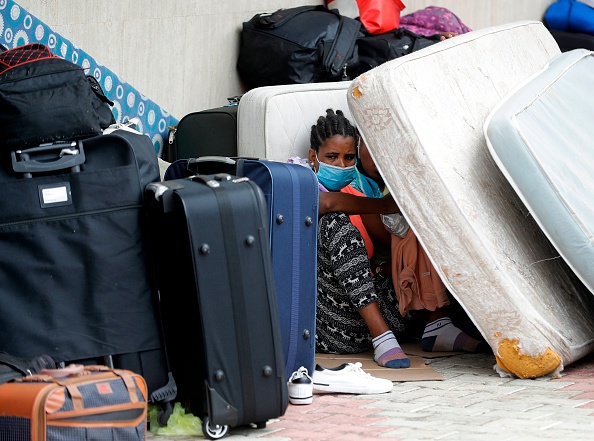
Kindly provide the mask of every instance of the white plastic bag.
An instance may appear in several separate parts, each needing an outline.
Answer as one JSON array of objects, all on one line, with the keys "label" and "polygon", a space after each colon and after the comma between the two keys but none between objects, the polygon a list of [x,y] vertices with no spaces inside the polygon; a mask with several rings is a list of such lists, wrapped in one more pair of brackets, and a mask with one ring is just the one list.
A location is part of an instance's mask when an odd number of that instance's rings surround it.
[{"label": "white plastic bag", "polygon": [[327,0],[327,5],[328,9],[336,9],[339,11],[340,15],[355,19],[359,16],[359,11],[358,6],[356,0]]},{"label": "white plastic bag", "polygon": [[398,236],[402,238],[406,237],[406,235],[410,227],[408,223],[404,217],[401,213],[395,213],[391,214],[382,214],[381,217],[383,223],[386,229],[393,234]]}]

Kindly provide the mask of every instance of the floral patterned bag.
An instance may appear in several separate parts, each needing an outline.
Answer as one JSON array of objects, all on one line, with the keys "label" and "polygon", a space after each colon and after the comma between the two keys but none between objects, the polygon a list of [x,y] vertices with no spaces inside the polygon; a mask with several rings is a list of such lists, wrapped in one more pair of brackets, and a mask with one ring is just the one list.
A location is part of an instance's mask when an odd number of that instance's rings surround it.
[{"label": "floral patterned bag", "polygon": [[445,32],[454,32],[458,34],[468,33],[472,30],[467,26],[453,13],[446,8],[431,6],[401,17],[400,22],[400,26],[419,35],[427,36],[431,36]]}]

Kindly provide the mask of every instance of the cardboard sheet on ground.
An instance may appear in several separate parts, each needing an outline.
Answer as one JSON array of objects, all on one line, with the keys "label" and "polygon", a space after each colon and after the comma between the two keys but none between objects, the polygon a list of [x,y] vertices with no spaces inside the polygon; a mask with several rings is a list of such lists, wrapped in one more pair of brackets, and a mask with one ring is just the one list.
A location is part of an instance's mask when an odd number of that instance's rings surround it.
[{"label": "cardboard sheet on ground", "polygon": [[432,358],[448,357],[450,356],[464,354],[464,352],[458,352],[454,351],[448,352],[427,352],[422,349],[418,341],[402,341],[399,339],[400,346],[407,355],[412,356],[416,356],[433,359]]},{"label": "cardboard sheet on ground", "polygon": [[404,369],[393,369],[381,367],[373,360],[373,351],[363,353],[342,355],[332,354],[316,354],[316,364],[326,367],[336,367],[344,363],[351,363],[360,362],[364,371],[375,377],[387,379],[393,381],[435,381],[444,380],[443,376],[430,366],[419,356],[409,356],[411,363],[411,367]]}]

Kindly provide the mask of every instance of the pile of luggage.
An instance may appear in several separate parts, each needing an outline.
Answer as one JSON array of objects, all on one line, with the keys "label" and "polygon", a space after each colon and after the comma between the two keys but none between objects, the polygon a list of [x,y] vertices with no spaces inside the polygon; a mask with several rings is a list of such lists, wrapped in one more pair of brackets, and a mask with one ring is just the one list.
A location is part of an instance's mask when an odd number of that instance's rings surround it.
[{"label": "pile of luggage", "polygon": [[[0,201],[0,279],[3,289],[0,304],[0,431],[25,439],[51,439],[101,437],[113,430],[135,440],[145,438],[148,403],[160,408],[158,422],[165,425],[177,400],[202,419],[204,435],[213,440],[226,434],[229,428],[251,423],[263,428],[269,419],[283,415],[288,405],[287,379],[302,366],[312,373],[315,355],[316,248],[318,208],[318,183],[313,171],[300,165],[236,157],[237,96],[226,107],[188,114],[172,132],[165,159],[173,162],[162,182],[152,140],[135,130],[134,120],[116,123],[108,100],[97,81],[78,66],[56,55],[39,43],[0,51],[0,182],[4,191]],[[258,15],[244,25],[238,71],[248,86],[327,81],[351,78],[383,62],[438,42],[440,37],[423,36],[400,28],[376,35],[366,31],[358,21],[321,7],[308,6]],[[270,45],[277,31],[292,33],[300,49],[272,58]],[[213,134],[217,158],[187,149],[203,134]],[[67,397],[59,410],[45,404],[55,396]],[[65,424],[64,420],[75,417],[77,424]]]},{"label": "pile of luggage", "polygon": [[[294,164],[274,164],[260,160],[184,164],[182,174],[161,183],[156,152],[149,138],[135,130],[133,121],[115,125],[108,102],[97,83],[78,66],[51,54],[46,46],[31,44],[0,52],[0,123],[3,135],[0,150],[0,181],[5,191],[0,201],[1,282],[0,359],[0,380],[0,430],[22,438],[57,439],[66,431],[70,438],[100,437],[113,430],[135,439],[145,439],[148,402],[160,406],[159,424],[166,423],[176,399],[203,420],[203,434],[212,439],[223,436],[230,427],[254,423],[258,428],[287,410],[287,376],[302,365],[313,371],[315,344],[315,262],[317,227],[317,180],[311,170]],[[53,409],[37,396],[50,400],[54,393],[68,396],[61,409]],[[105,407],[99,415],[96,406],[110,403],[120,410]],[[63,420],[77,416],[77,423],[65,426]],[[287,199],[279,189],[302,197]]]}]

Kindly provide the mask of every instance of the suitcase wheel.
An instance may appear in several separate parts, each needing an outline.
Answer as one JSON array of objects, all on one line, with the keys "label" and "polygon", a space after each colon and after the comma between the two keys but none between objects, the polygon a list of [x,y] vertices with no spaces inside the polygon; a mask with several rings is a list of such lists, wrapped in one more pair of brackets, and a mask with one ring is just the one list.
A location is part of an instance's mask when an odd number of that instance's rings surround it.
[{"label": "suitcase wheel", "polygon": [[202,430],[205,437],[212,440],[221,438],[226,435],[229,429],[229,425],[211,425],[209,417],[205,416],[202,421]]},{"label": "suitcase wheel", "polygon": [[262,422],[254,423],[256,424],[256,428],[258,429],[262,429],[266,427],[267,422],[266,421]]}]

